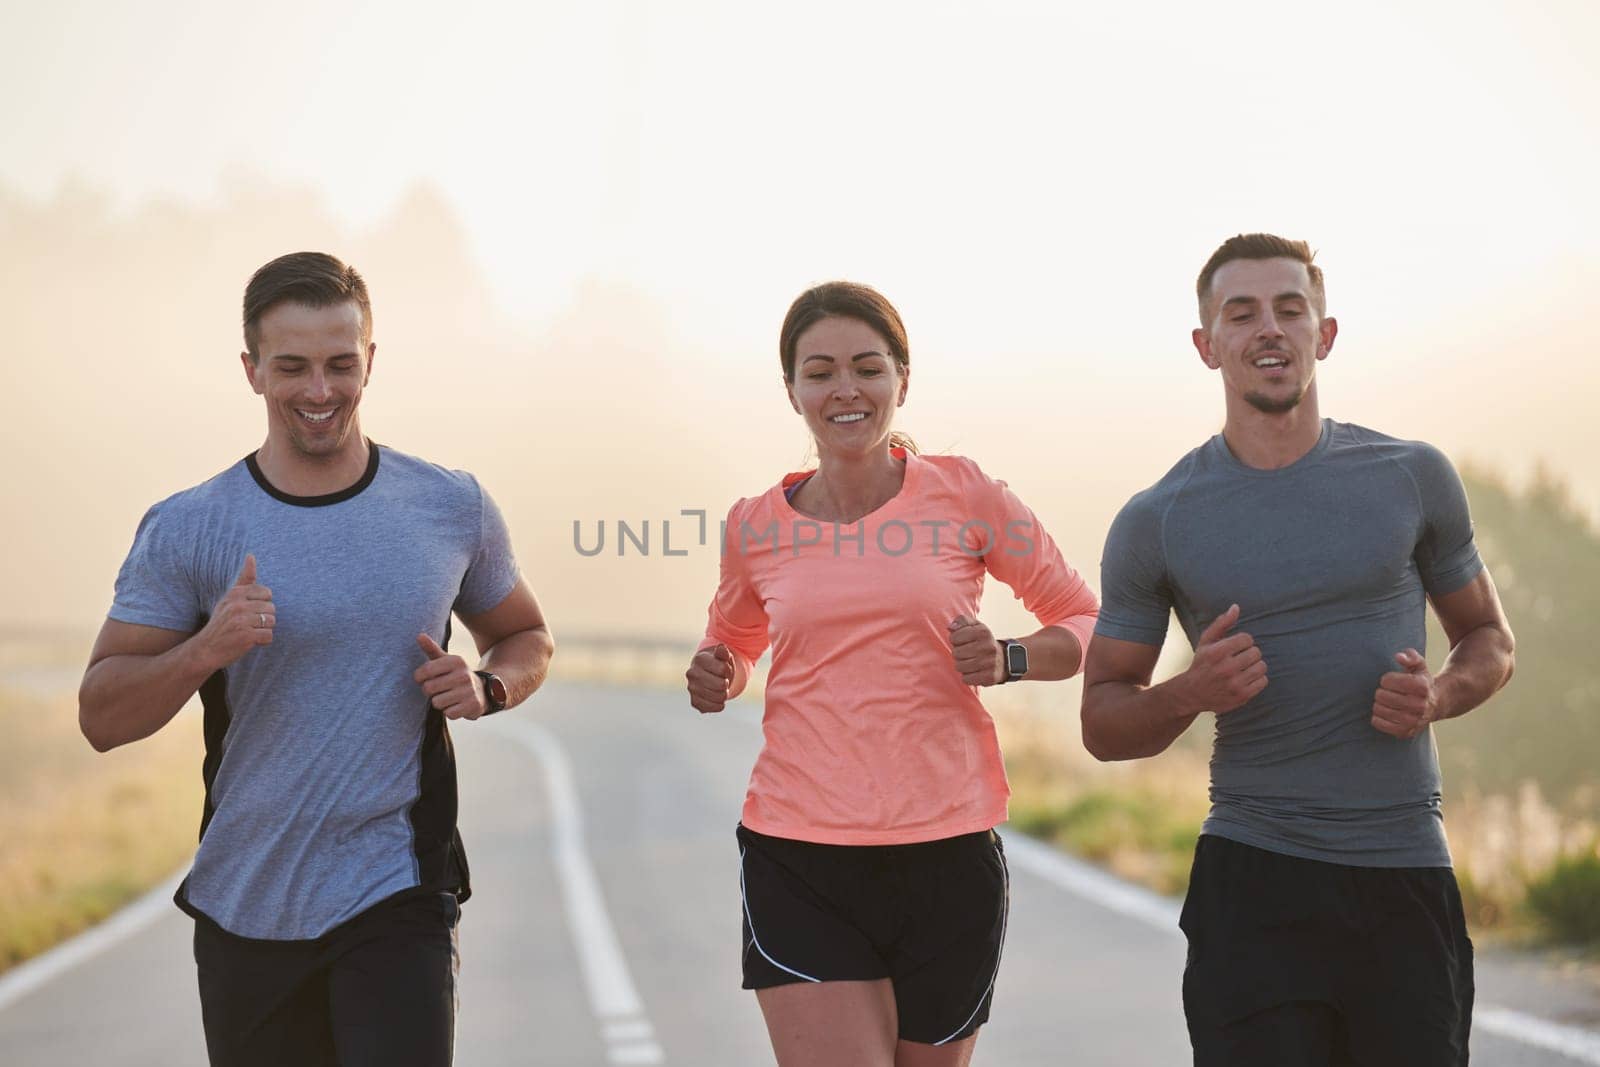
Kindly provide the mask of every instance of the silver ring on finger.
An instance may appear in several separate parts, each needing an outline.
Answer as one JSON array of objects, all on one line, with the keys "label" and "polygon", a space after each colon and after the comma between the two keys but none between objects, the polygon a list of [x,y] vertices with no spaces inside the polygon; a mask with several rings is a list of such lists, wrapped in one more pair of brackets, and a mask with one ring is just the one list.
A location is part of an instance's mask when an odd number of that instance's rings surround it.
[{"label": "silver ring on finger", "polygon": [[263,628],[265,628],[267,624],[265,613],[258,613],[258,625]]}]

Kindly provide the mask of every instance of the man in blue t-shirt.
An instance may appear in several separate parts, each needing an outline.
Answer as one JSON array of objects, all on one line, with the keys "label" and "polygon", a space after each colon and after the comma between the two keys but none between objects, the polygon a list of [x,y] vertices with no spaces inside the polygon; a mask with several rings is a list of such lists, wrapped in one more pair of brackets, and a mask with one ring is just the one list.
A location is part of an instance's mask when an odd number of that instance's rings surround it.
[{"label": "man in blue t-shirt", "polygon": [[[500,511],[474,478],[372,443],[360,431],[358,409],[375,359],[370,301],[361,275],[329,255],[299,252],[269,262],[252,276],[244,296],[244,376],[266,403],[267,435],[259,449],[213,478],[154,505],[139,526],[80,690],[80,722],[87,739],[101,751],[151,735],[198,692],[204,707],[206,794],[196,861],[175,899],[196,920],[195,951],[208,1052],[216,1065],[446,1065],[453,1059],[458,905],[471,891],[457,823],[456,776],[446,719],[473,719],[520,703],[542,684],[554,646],[534,594],[519,572]],[[449,650],[452,612],[462,620],[482,656],[476,670]]]},{"label": "man in blue t-shirt", "polygon": [[[1180,923],[1190,942],[1182,994],[1197,1066],[1354,1064],[1466,1065],[1473,993],[1472,953],[1442,825],[1440,780],[1431,724],[1476,708],[1510,679],[1514,644],[1493,583],[1478,556],[1461,480],[1439,450],[1320,417],[1314,370],[1332,349],[1338,326],[1325,312],[1324,280],[1307,244],[1254,233],[1229,239],[1214,253],[1197,280],[1201,325],[1192,336],[1203,362],[1222,376],[1226,408],[1225,427],[1122,509],[1110,530],[1102,562],[1102,608],[1086,663],[1082,716],[1085,745],[1101,760],[1135,759],[1160,754],[1203,713],[1215,717],[1211,798]],[[1153,686],[1152,675],[1173,611],[1195,651],[1185,672]],[[1425,662],[1425,602],[1431,602],[1452,647],[1436,675]]]}]

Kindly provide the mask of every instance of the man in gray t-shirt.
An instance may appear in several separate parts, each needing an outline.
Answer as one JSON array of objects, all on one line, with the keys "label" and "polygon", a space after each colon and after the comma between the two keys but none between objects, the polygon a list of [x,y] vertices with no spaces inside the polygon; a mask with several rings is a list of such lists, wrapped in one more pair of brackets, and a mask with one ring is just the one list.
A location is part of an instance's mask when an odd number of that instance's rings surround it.
[{"label": "man in gray t-shirt", "polygon": [[[1111,527],[1102,562],[1102,608],[1087,660],[1082,714],[1085,745],[1102,760],[1140,758],[1160,753],[1203,713],[1215,716],[1210,815],[1204,824],[1181,924],[1190,940],[1183,995],[1197,1064],[1384,1062],[1465,1065],[1472,998],[1471,954],[1440,813],[1440,778],[1430,723],[1476,708],[1511,677],[1514,643],[1492,582],[1476,552],[1465,493],[1449,461],[1436,449],[1320,417],[1314,371],[1332,348],[1338,324],[1325,314],[1323,278],[1306,244],[1257,233],[1233,238],[1215,252],[1198,279],[1201,324],[1192,338],[1205,364],[1223,377],[1225,428],[1125,506]],[[1190,668],[1166,682],[1150,684],[1172,611],[1196,652]],[[1451,652],[1436,675],[1425,662],[1425,602],[1431,601],[1450,641]]]},{"label": "man in gray t-shirt", "polygon": [[[208,1050],[213,1063],[448,1064],[453,1056],[457,904],[470,893],[465,855],[456,827],[456,778],[447,719],[475,719],[527,699],[544,678],[553,645],[536,600],[517,568],[504,520],[474,478],[369,442],[359,431],[358,407],[374,361],[370,305],[361,276],[329,255],[301,253],[275,259],[253,275],[245,294],[243,368],[251,387],[267,401],[267,436],[258,450],[214,477],[152,506],[141,522],[82,685],[80,713],[84,734],[101,751],[154,733],[198,691],[205,712],[205,798],[199,850],[176,902],[196,920],[195,948]],[[460,617],[483,655],[477,671],[449,649],[452,613]]]}]

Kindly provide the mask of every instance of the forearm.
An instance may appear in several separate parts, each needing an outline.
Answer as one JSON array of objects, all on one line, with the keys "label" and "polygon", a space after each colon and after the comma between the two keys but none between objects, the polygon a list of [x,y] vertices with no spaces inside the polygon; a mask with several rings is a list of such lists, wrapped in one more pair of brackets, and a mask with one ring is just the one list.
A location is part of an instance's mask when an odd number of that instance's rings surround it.
[{"label": "forearm", "polygon": [[159,655],[114,655],[98,660],[87,669],[79,689],[79,718],[81,731],[95,749],[102,752],[151,735],[168,723],[218,668],[204,656],[198,643],[192,638]]},{"label": "forearm", "polygon": [[1127,682],[1106,680],[1085,686],[1081,712],[1083,740],[1087,750],[1102,762],[1144,758],[1156,755],[1167,749],[1189,726],[1203,709],[1191,708],[1175,678],[1156,685],[1138,685]]},{"label": "forearm", "polygon": [[737,652],[733,652],[733,677],[730,683],[728,694],[728,700],[736,699],[745,689],[749,682],[753,663]]},{"label": "forearm", "polygon": [[1070,678],[1077,674],[1082,665],[1082,649],[1075,634],[1063,627],[1053,625],[1044,627],[1032,634],[1017,640],[1026,647],[1028,654],[1028,672],[1024,680],[1055,681]]},{"label": "forearm", "polygon": [[1510,680],[1515,667],[1515,641],[1509,628],[1498,624],[1487,624],[1474,629],[1455,644],[1434,681],[1437,695],[1438,719],[1459,717],[1482,704]]},{"label": "forearm", "polygon": [[508,635],[487,649],[482,656],[479,669],[493,673],[501,679],[507,690],[507,707],[513,707],[532,696],[547,678],[549,667],[554,651],[554,640],[547,626],[539,626]]}]

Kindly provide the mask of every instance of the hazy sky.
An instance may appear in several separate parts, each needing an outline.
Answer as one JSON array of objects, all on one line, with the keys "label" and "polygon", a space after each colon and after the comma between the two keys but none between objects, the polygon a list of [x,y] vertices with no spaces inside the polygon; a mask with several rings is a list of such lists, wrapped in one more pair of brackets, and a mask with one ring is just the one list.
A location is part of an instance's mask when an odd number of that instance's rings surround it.
[{"label": "hazy sky", "polygon": [[7,4],[0,89],[13,104],[0,131],[0,179],[36,197],[73,175],[130,201],[155,195],[202,199],[247,174],[304,181],[352,223],[376,219],[421,178],[437,184],[458,208],[503,306],[531,320],[563,307],[579,277],[627,275],[702,312],[770,318],[769,306],[805,279],[846,273],[943,306],[953,290],[971,292],[971,308],[951,326],[972,341],[1019,302],[1037,304],[1014,329],[1034,345],[1059,346],[1039,325],[1070,314],[1076,342],[1118,334],[1130,315],[1171,309],[1198,256],[1234,230],[1265,227],[1307,237],[1323,250],[1344,299],[1373,304],[1367,320],[1389,330],[1448,299],[1475,301],[1562,255],[1593,256],[1599,243],[1600,7],[1593,3],[1093,4],[814,3],[788,9],[748,3],[397,4],[284,1],[267,6],[169,2]]},{"label": "hazy sky", "polygon": [[[233,345],[236,290],[256,264],[315,234],[371,235],[425,186],[465,237],[461,261],[488,285],[483,331],[580,353],[595,284],[635,294],[610,339],[635,357],[625,362],[593,347],[594,374],[548,371],[614,449],[565,442],[624,486],[663,444],[631,433],[651,426],[712,471],[680,471],[682,505],[720,508],[799,462],[804,442],[776,385],[775,334],[785,305],[805,283],[838,275],[872,282],[896,300],[910,325],[915,363],[907,427],[938,450],[968,451],[1043,497],[1039,510],[1070,528],[1080,567],[1095,571],[1099,536],[1116,505],[1221,422],[1221,395],[1188,348],[1194,272],[1221,238],[1257,228],[1308,238],[1319,250],[1343,332],[1322,377],[1325,412],[1413,437],[1520,476],[1539,459],[1570,476],[1585,507],[1600,514],[1592,409],[1600,394],[1590,310],[1600,275],[1599,5],[1594,3],[1042,4],[455,3],[450,5],[180,2],[0,4],[0,205],[71,212],[77,195],[147,221],[162,202],[229,218],[261,188],[301,187],[316,225],[287,220],[191,270],[219,275],[216,304],[191,313],[216,323],[218,359]],[[391,439],[420,449],[446,426],[472,433],[467,415],[423,421],[429,381],[386,364]],[[112,530],[86,567],[104,592],[140,509],[122,502],[96,518]],[[38,416],[0,431],[9,449],[48,447],[64,429]],[[13,288],[69,284],[0,246],[0,270]],[[219,455],[235,459],[261,432],[244,394]],[[380,347],[404,348],[382,290],[377,286]],[[541,526],[538,545],[559,545],[576,503]],[[119,427],[131,455],[159,433],[137,419]],[[177,460],[148,478],[169,493],[193,473]],[[164,374],[211,374],[193,353],[172,353]],[[602,512],[637,514],[668,502],[610,499]],[[30,486],[25,463],[4,473],[8,499]],[[58,403],[23,386],[11,405]],[[110,349],[141,350],[151,337],[118,337]],[[400,264],[359,263],[375,280]],[[157,390],[149,416],[171,421]],[[546,451],[540,478],[562,480]],[[653,376],[619,392],[617,377]]]}]

